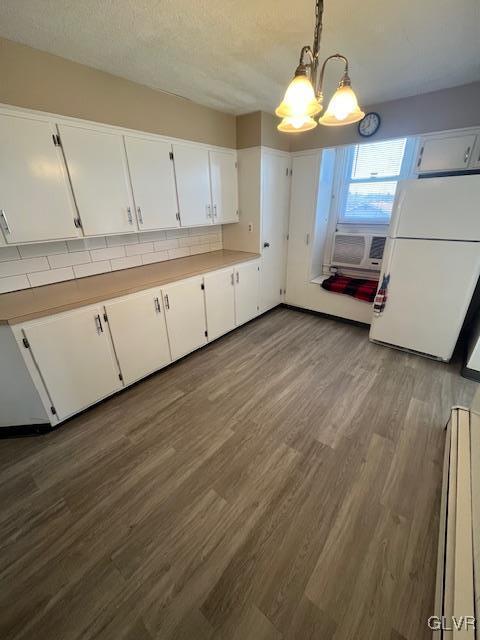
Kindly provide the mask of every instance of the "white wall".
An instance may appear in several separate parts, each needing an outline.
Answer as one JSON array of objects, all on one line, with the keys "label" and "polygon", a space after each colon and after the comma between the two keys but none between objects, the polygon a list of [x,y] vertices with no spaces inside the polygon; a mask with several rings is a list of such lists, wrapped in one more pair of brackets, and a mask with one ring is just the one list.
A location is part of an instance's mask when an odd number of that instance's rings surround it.
[{"label": "white wall", "polygon": [[147,232],[95,238],[14,246],[0,246],[0,293],[23,289],[142,265],[222,249],[222,226],[210,226],[197,228]]}]

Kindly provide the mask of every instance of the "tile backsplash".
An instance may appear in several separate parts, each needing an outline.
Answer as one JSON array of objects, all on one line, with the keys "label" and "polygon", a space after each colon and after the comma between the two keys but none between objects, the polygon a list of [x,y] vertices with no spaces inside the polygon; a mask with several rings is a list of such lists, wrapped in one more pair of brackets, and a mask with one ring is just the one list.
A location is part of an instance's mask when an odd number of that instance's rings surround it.
[{"label": "tile backsplash", "polygon": [[217,226],[196,228],[146,232],[142,233],[54,242],[7,247],[0,246],[0,294],[8,292],[142,265],[222,249],[222,226]]}]

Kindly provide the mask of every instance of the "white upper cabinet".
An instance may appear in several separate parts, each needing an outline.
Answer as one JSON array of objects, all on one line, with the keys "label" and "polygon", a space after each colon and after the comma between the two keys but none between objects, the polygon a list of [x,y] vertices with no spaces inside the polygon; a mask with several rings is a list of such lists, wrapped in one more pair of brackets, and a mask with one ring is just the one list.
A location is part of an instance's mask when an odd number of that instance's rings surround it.
[{"label": "white upper cabinet", "polygon": [[7,243],[21,243],[77,237],[78,233],[74,221],[77,216],[60,148],[56,146],[55,129],[49,122],[40,120],[4,115],[0,115],[0,225]]},{"label": "white upper cabinet", "polygon": [[181,226],[197,226],[211,224],[213,220],[213,214],[210,189],[209,156],[208,150],[199,146],[174,144],[173,148]]},{"label": "white upper cabinet", "polygon": [[63,148],[83,229],[86,236],[105,235],[137,231],[134,213],[134,207],[131,195],[123,136],[119,134],[65,125],[60,125],[59,130]]},{"label": "white upper cabinet", "polygon": [[162,287],[167,327],[172,359],[176,360],[207,343],[205,309],[202,277],[194,277]]},{"label": "white upper cabinet", "polygon": [[235,327],[235,309],[234,286],[234,270],[232,266],[228,268],[216,271],[205,275],[204,277],[206,314],[208,337],[209,341],[215,339],[231,330]]},{"label": "white upper cabinet", "polygon": [[111,341],[103,319],[103,309],[99,306],[92,306],[31,323],[24,327],[24,333],[29,342],[33,357],[40,372],[50,399],[60,421],[118,390],[122,387]]},{"label": "white upper cabinet", "polygon": [[212,201],[213,224],[220,224],[234,222],[238,222],[238,195],[237,172],[236,154],[228,151],[209,151],[211,183]]},{"label": "white upper cabinet", "polygon": [[471,161],[475,143],[476,135],[472,134],[464,134],[466,135],[436,137],[423,139],[420,144],[416,165],[416,170],[418,173],[429,172],[436,172],[467,169]]},{"label": "white upper cabinet", "polygon": [[125,384],[129,384],[167,365],[171,360],[163,308],[161,291],[157,289],[139,293],[117,300],[113,300],[105,304],[108,320],[108,325]]},{"label": "white upper cabinet", "polygon": [[253,318],[259,314],[259,296],[260,292],[259,265],[259,261],[253,261],[235,267],[235,302],[236,324],[237,326],[242,324]]},{"label": "white upper cabinet", "polygon": [[133,192],[137,222],[140,230],[166,229],[179,226],[178,213],[178,208],[173,161],[171,157],[172,147],[170,143],[151,139],[147,139],[125,136],[125,143]]}]

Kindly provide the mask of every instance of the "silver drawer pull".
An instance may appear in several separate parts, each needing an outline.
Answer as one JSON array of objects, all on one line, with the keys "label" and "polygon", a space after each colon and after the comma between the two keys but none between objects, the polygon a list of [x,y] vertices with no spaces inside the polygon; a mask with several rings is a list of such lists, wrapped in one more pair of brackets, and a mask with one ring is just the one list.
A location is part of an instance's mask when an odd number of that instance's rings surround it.
[{"label": "silver drawer pull", "polygon": [[4,224],[4,231],[6,234],[10,234],[11,232],[6,215],[5,211],[2,209],[0,209],[0,216],[3,220]]},{"label": "silver drawer pull", "polygon": [[164,298],[165,302],[165,305],[166,309],[170,309],[169,300],[168,294],[165,294]]},{"label": "silver drawer pull", "polygon": [[213,212],[213,217],[216,218],[217,216],[217,205],[214,205],[213,208],[214,214]]},{"label": "silver drawer pull", "polygon": [[161,313],[161,309],[159,299],[160,298],[156,297],[154,299],[155,308],[158,313]]},{"label": "silver drawer pull", "polygon": [[467,163],[470,155],[471,149],[470,145],[466,150],[464,156],[464,163]]},{"label": "silver drawer pull", "polygon": [[231,276],[231,284],[233,287],[234,283],[234,275],[232,271]]},{"label": "silver drawer pull", "polygon": [[101,321],[100,314],[98,314],[95,316],[95,320],[97,331],[98,334],[103,333],[103,326]]},{"label": "silver drawer pull", "polygon": [[137,212],[139,223],[143,225],[144,224],[143,217],[142,213],[141,208],[139,205],[137,208]]},{"label": "silver drawer pull", "polygon": [[239,273],[237,270],[236,275],[236,282],[239,283]]},{"label": "silver drawer pull", "polygon": [[128,222],[131,226],[133,223],[133,218],[132,214],[131,207],[127,207],[127,216]]}]

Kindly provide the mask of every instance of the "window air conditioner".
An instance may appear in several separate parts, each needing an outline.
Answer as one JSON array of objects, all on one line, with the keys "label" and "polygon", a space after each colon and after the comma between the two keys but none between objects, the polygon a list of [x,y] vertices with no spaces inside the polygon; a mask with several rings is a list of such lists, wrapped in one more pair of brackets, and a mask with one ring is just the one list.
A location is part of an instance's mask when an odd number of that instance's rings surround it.
[{"label": "window air conditioner", "polygon": [[386,240],[386,236],[363,234],[351,234],[336,232],[334,238],[331,265],[336,266],[352,267],[362,269],[379,271],[380,269]]}]

